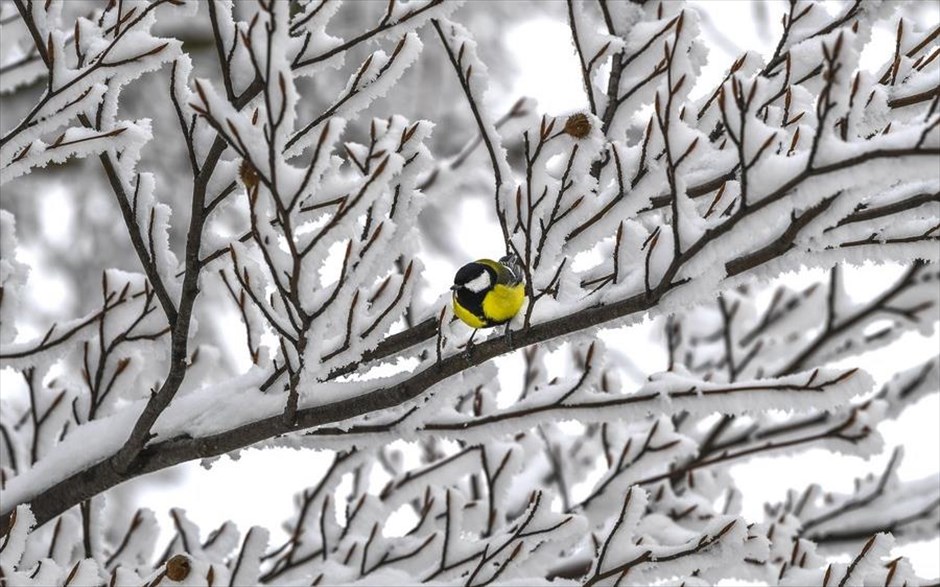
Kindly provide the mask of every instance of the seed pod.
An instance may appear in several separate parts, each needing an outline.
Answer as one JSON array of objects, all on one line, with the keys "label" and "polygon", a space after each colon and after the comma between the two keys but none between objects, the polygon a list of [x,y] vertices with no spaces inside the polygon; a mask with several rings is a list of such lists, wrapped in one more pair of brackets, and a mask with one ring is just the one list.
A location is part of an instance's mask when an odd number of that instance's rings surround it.
[{"label": "seed pod", "polygon": [[187,578],[191,570],[191,566],[188,556],[181,554],[177,554],[169,559],[166,563],[166,576],[173,581],[181,581]]},{"label": "seed pod", "polygon": [[258,183],[258,175],[257,171],[251,163],[247,159],[243,159],[239,168],[239,175],[244,185],[250,190],[255,189]]},{"label": "seed pod", "polygon": [[576,114],[569,116],[565,123],[564,130],[566,133],[578,139],[583,138],[588,135],[591,129],[591,122],[585,114],[581,113],[576,113]]}]

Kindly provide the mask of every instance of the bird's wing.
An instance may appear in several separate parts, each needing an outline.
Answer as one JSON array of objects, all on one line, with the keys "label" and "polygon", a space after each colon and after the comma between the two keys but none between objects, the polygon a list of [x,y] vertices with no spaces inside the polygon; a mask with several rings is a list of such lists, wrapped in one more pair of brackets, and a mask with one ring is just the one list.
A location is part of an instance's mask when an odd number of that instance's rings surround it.
[{"label": "bird's wing", "polygon": [[503,257],[499,260],[499,263],[504,270],[508,270],[510,275],[508,277],[510,285],[516,285],[522,282],[524,273],[521,261],[515,254],[510,254]]},{"label": "bird's wing", "polygon": [[489,259],[478,259],[477,263],[488,266],[494,270],[497,276],[496,283],[511,286],[517,285],[522,282],[522,272],[521,267],[516,263],[513,264],[514,266],[509,265]]}]

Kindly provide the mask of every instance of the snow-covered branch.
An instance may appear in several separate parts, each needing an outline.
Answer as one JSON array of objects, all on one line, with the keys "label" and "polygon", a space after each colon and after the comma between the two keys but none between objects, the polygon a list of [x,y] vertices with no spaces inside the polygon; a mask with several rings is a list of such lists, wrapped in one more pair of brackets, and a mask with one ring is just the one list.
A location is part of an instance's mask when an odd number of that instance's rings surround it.
[{"label": "snow-covered branch", "polygon": [[[900,452],[847,495],[813,486],[768,509],[765,521],[746,521],[729,467],[752,458],[811,449],[870,456],[884,448],[878,426],[940,388],[937,356],[896,374],[879,388],[864,367],[903,339],[936,335],[940,193],[940,27],[916,8],[846,1],[833,12],[806,0],[784,6],[780,36],[763,57],[755,51],[739,55],[718,79],[700,79],[708,55],[701,13],[681,2],[618,3],[570,0],[557,9],[567,24],[585,111],[550,114],[519,98],[502,118],[490,107],[504,83],[500,31],[530,7],[429,0],[366,3],[329,0],[116,0],[108,3],[16,0],[0,3],[0,92],[5,103],[0,139],[0,359],[5,387],[0,421],[1,575],[18,584],[409,584],[619,584],[677,580],[693,586],[731,577],[775,584],[912,584],[919,580],[908,562],[889,557],[893,543],[937,536],[937,478],[899,481]],[[333,461],[298,498],[284,536],[258,525],[241,534],[230,521],[206,536],[181,508],[170,511],[174,537],[159,551],[156,513],[125,507],[114,488],[150,473],[255,446],[283,446],[332,452]],[[467,239],[444,220],[451,211],[471,231],[490,221],[502,239],[489,249],[517,255],[528,301],[502,334],[472,333],[454,315],[435,269]],[[99,223],[69,227],[60,250],[32,209],[58,190],[69,197],[86,183]],[[32,277],[72,258],[94,287],[76,288],[76,305],[51,316],[38,300]],[[633,364],[633,348],[597,335],[664,316],[666,369]],[[904,271],[863,299],[848,287],[847,267],[869,261],[901,264]],[[787,284],[787,273],[807,267],[828,271],[828,279],[804,289]],[[524,364],[522,382],[497,377],[495,358],[516,353]],[[831,549],[850,553],[848,564],[825,560]],[[894,40],[881,56],[874,39],[887,33]],[[472,217],[464,203],[481,201],[484,217]],[[884,63],[861,66],[864,50]],[[434,89],[408,93],[415,79]]]}]

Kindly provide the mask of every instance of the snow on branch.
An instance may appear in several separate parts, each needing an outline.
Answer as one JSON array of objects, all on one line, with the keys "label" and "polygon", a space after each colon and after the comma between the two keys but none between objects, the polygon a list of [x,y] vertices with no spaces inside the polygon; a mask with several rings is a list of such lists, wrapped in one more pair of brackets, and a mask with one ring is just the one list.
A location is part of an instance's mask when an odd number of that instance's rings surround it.
[{"label": "snow on branch", "polygon": [[[938,25],[916,7],[844,1],[833,12],[816,2],[797,0],[780,10],[782,26],[768,59],[748,50],[716,79],[703,79],[710,15],[681,2],[614,3],[572,0],[557,8],[568,27],[584,111],[549,113],[519,96],[502,118],[490,106],[503,85],[502,35],[540,4],[411,1],[117,0],[106,3],[14,0],[0,3],[0,92],[5,114],[0,136],[0,363],[5,381],[0,426],[0,567],[10,584],[537,584],[714,583],[727,578],[783,585],[900,585],[920,582],[909,561],[891,555],[894,543],[935,538],[939,513],[936,475],[905,482],[896,475],[902,451],[846,494],[825,490],[825,479],[746,521],[730,467],[757,457],[818,450],[869,457],[884,448],[879,426],[940,389],[937,356],[921,357],[877,388],[864,363],[904,340],[926,341],[937,329],[940,127]],[[230,519],[209,533],[181,508],[170,510],[170,541],[161,545],[157,512],[133,508],[112,490],[131,480],[190,461],[210,462],[253,446],[325,451],[332,460],[296,498],[282,533],[269,521],[241,532]],[[527,302],[503,332],[471,332],[453,314],[438,272],[471,260],[446,256],[472,240],[452,227],[476,228],[499,226],[497,249],[519,257]],[[637,363],[638,343],[597,336],[649,319],[662,328],[664,368]],[[74,305],[50,318],[30,280],[65,266],[76,284]],[[862,296],[849,288],[845,266],[868,262],[900,264],[901,273]],[[52,237],[44,207],[59,192],[91,213]],[[821,283],[795,288],[787,273],[809,267],[829,272]],[[501,377],[499,357],[516,353],[523,377]],[[873,39],[887,33],[894,40],[881,56]],[[863,52],[884,62],[872,69],[860,65]],[[848,563],[827,561],[830,552],[849,553]],[[434,89],[408,92],[417,79]]]},{"label": "snow on branch", "polygon": [[768,510],[769,517],[790,513],[800,521],[800,534],[821,545],[840,547],[863,540],[879,532],[889,532],[896,538],[908,541],[930,537],[940,515],[940,487],[935,476],[902,483],[898,478],[897,469],[903,457],[903,451],[897,448],[882,473],[856,480],[853,493],[847,494],[824,493],[818,485],[810,486],[801,493],[791,491],[786,502]]}]

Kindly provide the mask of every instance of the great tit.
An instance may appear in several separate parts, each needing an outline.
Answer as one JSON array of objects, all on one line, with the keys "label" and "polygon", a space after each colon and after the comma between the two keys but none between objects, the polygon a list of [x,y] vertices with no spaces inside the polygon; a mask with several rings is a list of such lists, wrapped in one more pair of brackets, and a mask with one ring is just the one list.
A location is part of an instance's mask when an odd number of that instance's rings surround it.
[{"label": "great tit", "polygon": [[455,315],[472,328],[476,329],[494,326],[507,323],[518,313],[525,299],[525,288],[522,276],[522,267],[517,255],[507,255],[499,260],[481,259],[467,264],[460,268],[454,277],[453,294],[453,307]]}]

